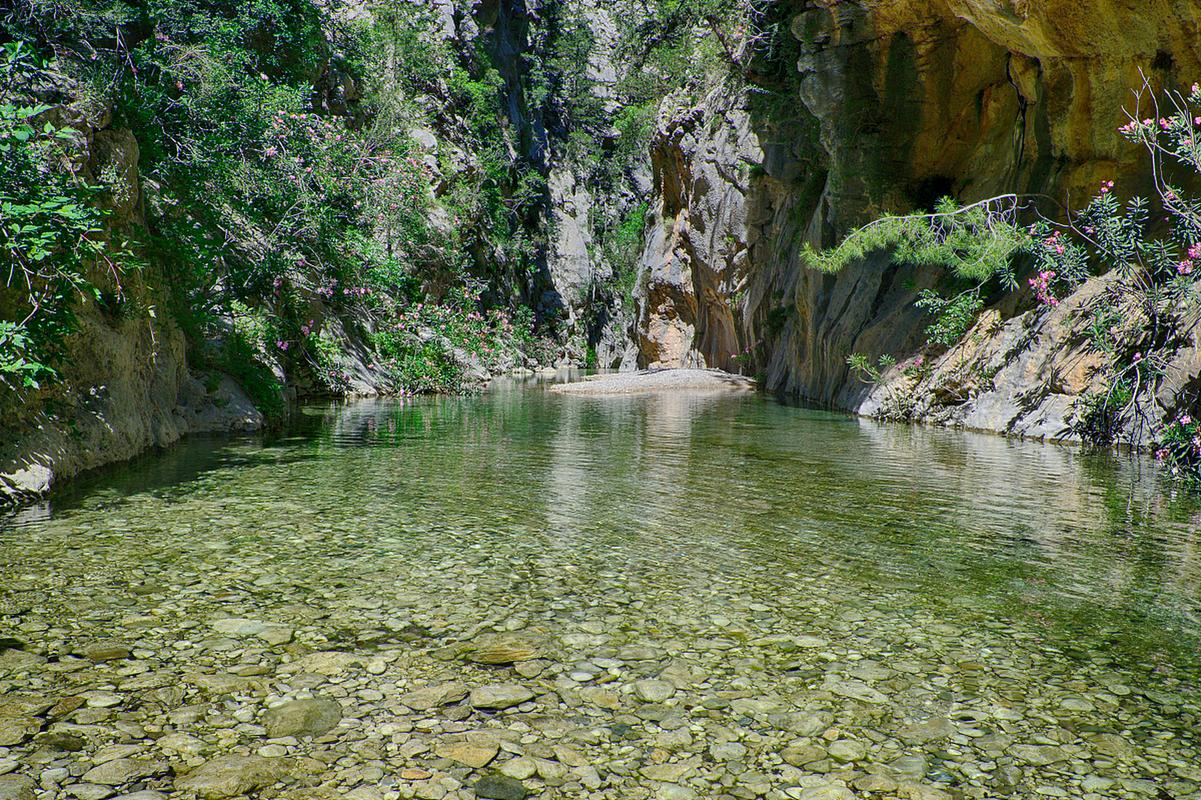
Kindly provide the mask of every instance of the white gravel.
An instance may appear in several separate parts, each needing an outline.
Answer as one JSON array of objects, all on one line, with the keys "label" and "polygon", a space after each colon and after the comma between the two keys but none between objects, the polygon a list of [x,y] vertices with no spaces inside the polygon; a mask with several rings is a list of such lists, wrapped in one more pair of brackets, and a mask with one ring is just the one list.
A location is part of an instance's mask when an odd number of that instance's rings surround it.
[{"label": "white gravel", "polygon": [[755,390],[756,384],[753,379],[713,369],[699,369],[677,368],[590,376],[581,381],[569,383],[552,385],[549,390],[556,393],[592,395],[625,395],[655,393],[672,393],[743,392]]}]

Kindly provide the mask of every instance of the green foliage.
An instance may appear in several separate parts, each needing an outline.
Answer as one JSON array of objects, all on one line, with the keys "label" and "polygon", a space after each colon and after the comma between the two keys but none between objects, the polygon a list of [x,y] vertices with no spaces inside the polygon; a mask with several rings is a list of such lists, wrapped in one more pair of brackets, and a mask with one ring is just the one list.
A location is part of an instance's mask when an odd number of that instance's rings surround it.
[{"label": "green foliage", "polygon": [[[116,107],[115,125],[131,128],[138,140],[147,218],[146,252],[168,275],[172,311],[188,335],[196,363],[237,374],[257,387],[251,393],[275,412],[279,397],[273,369],[307,369],[327,391],[341,392],[347,384],[337,340],[316,332],[320,315],[390,319],[399,308],[444,306],[468,313],[450,294],[463,291],[468,273],[536,268],[539,233],[528,224],[546,200],[543,175],[514,159],[500,101],[504,83],[485,51],[462,55],[435,32],[440,16],[418,5],[392,4],[373,9],[371,22],[347,22],[331,6],[311,0],[201,0],[125,3],[118,0],[18,0],[16,10],[0,17],[4,31],[59,55],[49,76],[25,44],[13,45],[1,76],[8,99],[19,81],[43,90],[70,74],[80,102]],[[12,103],[0,110],[0,186],[4,203],[4,250],[48,275],[17,315],[12,290],[0,295],[6,322],[0,341],[4,380],[34,385],[52,375],[79,296],[93,296],[114,322],[149,310],[121,291],[119,251],[106,221],[100,192],[57,167],[72,144],[69,133],[33,125],[47,105]],[[443,164],[448,180],[442,201],[454,223],[446,235],[429,226],[433,201],[429,170],[405,130],[426,124],[430,95],[446,97],[465,114],[462,146],[473,155],[472,169]],[[440,336],[454,341],[463,331],[445,319],[434,326]],[[448,386],[438,359],[424,359],[439,375],[430,385]],[[205,340],[225,341],[216,356],[206,353]],[[470,312],[484,307],[477,294]]]},{"label": "green foliage", "polygon": [[532,311],[522,306],[512,319],[504,310],[492,310],[485,314],[479,312],[480,296],[472,291],[458,289],[451,292],[439,303],[418,302],[398,312],[393,322],[377,331],[372,338],[381,364],[388,372],[396,388],[405,393],[456,392],[471,389],[473,382],[468,373],[472,365],[490,370],[508,369],[525,361],[548,363],[556,348],[537,334]]},{"label": "green foliage", "polygon": [[958,278],[980,284],[998,276],[1008,286],[1014,286],[1013,259],[1027,247],[1030,234],[1016,223],[1015,197],[995,199],[959,208],[951,197],[942,199],[932,213],[897,216],[887,215],[851,233],[838,246],[821,252],[807,246],[802,257],[809,268],[828,273],[837,273],[851,263],[861,261],[874,252],[889,251],[894,263],[942,267]]},{"label": "green foliage", "polygon": [[[1104,181],[1086,208],[1073,214],[1068,226],[1054,228],[1045,222],[1033,227],[1039,274],[1030,281],[1041,303],[1057,307],[1059,299],[1093,271],[1112,271],[1113,279],[1104,298],[1090,309],[1086,334],[1093,349],[1107,356],[1108,388],[1085,397],[1077,405],[1076,425],[1087,442],[1110,443],[1122,433],[1135,439],[1150,436],[1167,366],[1180,343],[1177,332],[1201,304],[1196,280],[1201,268],[1201,202],[1174,181],[1193,186],[1201,170],[1201,152],[1196,134],[1196,120],[1201,114],[1201,86],[1194,85],[1189,93],[1167,92],[1161,103],[1147,82],[1136,92],[1138,106],[1155,108],[1154,117],[1131,116],[1120,132],[1127,140],[1146,148],[1158,193],[1152,200],[1136,196],[1120,202],[1114,181]],[[1161,430],[1156,454],[1177,477],[1197,478],[1201,457],[1196,422],[1184,413]],[[1160,106],[1171,111],[1161,115]]]},{"label": "green foliage", "polygon": [[433,340],[422,342],[397,331],[386,331],[375,334],[373,344],[398,389],[406,393],[451,393],[461,391],[463,387],[464,371],[441,341]]},{"label": "green foliage", "polygon": [[1173,476],[1187,481],[1195,486],[1201,485],[1201,421],[1196,420],[1186,413],[1171,421],[1165,426],[1154,454],[1158,460],[1165,463]]},{"label": "green foliage", "polygon": [[933,316],[935,320],[926,330],[927,338],[930,343],[945,347],[951,347],[958,343],[974,324],[984,304],[979,288],[963,292],[949,299],[931,289],[921,290],[915,305]]},{"label": "green foliage", "polygon": [[271,421],[277,421],[283,416],[285,409],[282,386],[273,372],[265,363],[261,350],[245,332],[233,331],[223,340],[219,350],[210,362],[211,367],[227,374],[240,385],[258,409]]},{"label": "green foliage", "polygon": [[72,172],[71,163],[79,141],[75,132],[43,120],[50,107],[44,104],[12,102],[47,77],[47,65],[27,43],[6,42],[0,66],[0,82],[5,100],[0,103],[0,263],[5,282],[0,290],[0,312],[4,317],[0,331],[0,383],[11,389],[35,389],[57,375],[55,368],[62,359],[67,338],[75,329],[74,304],[83,297],[101,298],[101,285],[91,276],[98,271],[105,276],[108,296],[118,300],[122,295],[121,279],[125,269],[136,264],[122,245],[104,232],[105,211],[99,206],[103,188],[90,185]]},{"label": "green foliage", "polygon": [[557,1],[546,5],[544,11],[533,24],[531,55],[526,55],[529,62],[530,104],[546,111],[552,125],[564,131],[595,131],[607,123],[603,100],[596,92],[596,82],[588,75],[588,67],[596,44],[589,21],[580,7]]},{"label": "green foliage", "polygon": [[1088,393],[1076,402],[1073,426],[1076,432],[1085,442],[1097,445],[1110,445],[1115,441],[1120,433],[1126,412],[1134,398],[1134,390],[1129,379],[1122,378],[1115,381],[1104,391]]},{"label": "green foliage", "polygon": [[34,353],[32,344],[26,327],[10,321],[0,320],[0,379],[9,385],[15,384],[30,388],[38,388],[38,381],[48,374],[53,374],[52,370],[38,360],[39,354]]},{"label": "green foliage", "polygon": [[847,364],[853,374],[863,382],[873,384],[880,382],[887,371],[896,365],[896,360],[893,356],[885,354],[880,356],[874,364],[867,355],[856,353],[848,357]]},{"label": "green foliage", "polygon": [[341,346],[333,336],[323,333],[310,336],[307,341],[307,351],[311,359],[315,375],[324,387],[331,392],[338,393],[346,391],[349,387],[349,378],[344,368],[345,355]]},{"label": "green foliage", "polygon": [[862,261],[874,253],[887,252],[894,263],[915,266],[934,266],[947,270],[953,280],[973,286],[948,298],[933,290],[922,290],[915,305],[934,316],[934,321],[927,329],[928,342],[950,348],[971,328],[983,306],[982,290],[986,284],[995,281],[1008,290],[1016,287],[1015,261],[1031,249],[1031,232],[1017,224],[1017,198],[1007,195],[960,208],[952,198],[942,198],[932,213],[900,216],[887,215],[853,232],[834,248],[820,252],[807,245],[802,256],[807,267],[827,273],[837,273],[849,264]]},{"label": "green foliage", "polygon": [[643,201],[630,210],[616,227],[606,235],[602,243],[604,255],[613,269],[613,280],[615,290],[622,299],[623,308],[633,309],[633,295],[639,271],[639,260],[644,243],[649,205]]}]

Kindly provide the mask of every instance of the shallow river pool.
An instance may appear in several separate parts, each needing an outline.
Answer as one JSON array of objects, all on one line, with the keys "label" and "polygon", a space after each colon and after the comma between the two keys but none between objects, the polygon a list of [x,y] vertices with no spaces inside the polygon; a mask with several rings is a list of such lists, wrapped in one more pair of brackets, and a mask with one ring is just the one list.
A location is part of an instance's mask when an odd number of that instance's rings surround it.
[{"label": "shallow river pool", "polygon": [[0,518],[0,798],[335,798],[776,798],[839,800],[887,798],[1201,798],[1201,506],[1162,483],[1149,463],[980,435],[880,424],[746,396],[568,397],[508,384],[480,397],[367,402],[305,409],[287,434],[273,439],[201,439],[78,482],[51,502]]}]

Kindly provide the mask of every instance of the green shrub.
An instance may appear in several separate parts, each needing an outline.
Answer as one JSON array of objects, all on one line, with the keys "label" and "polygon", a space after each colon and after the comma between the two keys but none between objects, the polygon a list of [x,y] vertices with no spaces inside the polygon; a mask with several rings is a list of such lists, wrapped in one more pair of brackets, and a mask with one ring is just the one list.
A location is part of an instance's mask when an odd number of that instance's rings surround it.
[{"label": "green shrub", "polygon": [[100,204],[103,188],[87,184],[68,167],[78,149],[77,133],[42,120],[50,105],[18,102],[17,98],[28,97],[33,85],[48,78],[47,65],[25,42],[5,43],[0,70],[0,154],[0,253],[4,283],[0,293],[0,383],[10,390],[36,389],[57,375],[56,368],[64,357],[67,337],[75,330],[75,306],[83,298],[101,299],[103,293],[116,308],[124,297],[122,282],[125,271],[138,263],[128,252],[123,241],[104,231],[106,214]]},{"label": "green shrub", "polygon": [[273,372],[263,361],[258,348],[244,333],[234,331],[225,337],[221,347],[212,362],[212,367],[227,374],[241,386],[251,400],[270,422],[279,422],[286,410],[283,395],[283,388]]},{"label": "green shrub", "polygon": [[861,261],[874,252],[888,251],[896,264],[942,267],[958,278],[980,284],[997,277],[1009,287],[1017,286],[1013,271],[1013,259],[1028,247],[1030,237],[1028,231],[1017,223],[1018,198],[1007,195],[960,208],[952,198],[943,198],[933,212],[901,216],[885,216],[851,233],[838,246],[821,252],[807,246],[803,255],[807,267],[829,273],[837,273],[851,263]]}]

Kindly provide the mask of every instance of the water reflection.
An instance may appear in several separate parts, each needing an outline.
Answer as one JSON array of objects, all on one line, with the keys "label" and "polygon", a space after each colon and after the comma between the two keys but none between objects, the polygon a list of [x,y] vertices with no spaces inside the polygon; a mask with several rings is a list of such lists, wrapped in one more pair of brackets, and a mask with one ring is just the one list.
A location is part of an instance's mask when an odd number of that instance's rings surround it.
[{"label": "water reflection", "polygon": [[[393,653],[399,682],[465,669],[463,680],[494,683],[496,675],[448,664],[443,649],[489,630],[524,629],[548,642],[550,658],[537,690],[575,697],[568,674],[595,659],[613,663],[616,686],[662,671],[706,677],[680,681],[679,689],[692,724],[755,732],[734,738],[761,755],[777,790],[836,773],[849,783],[877,771],[916,753],[924,760],[913,780],[956,786],[974,798],[1051,785],[1078,797],[1094,772],[1114,796],[1137,796],[1149,775],[1177,797],[1189,797],[1189,773],[1174,766],[1196,761],[1201,591],[1196,502],[1164,491],[1149,463],[939,429],[887,425],[740,396],[577,397],[506,384],[481,397],[366,401],[306,409],[287,433],[271,440],[209,438],[92,478],[53,501],[0,522],[0,549],[9,579],[0,583],[0,619],[39,656],[60,658],[140,617],[154,622],[135,634],[160,671],[184,670],[181,660],[225,669],[192,631],[216,616],[271,620],[297,626],[297,646],[247,650],[270,669],[313,648]],[[768,706],[819,715],[871,746],[864,756],[830,762],[820,737],[780,728]],[[913,743],[901,733],[914,722],[946,717],[956,739]],[[1122,736],[1134,755],[1114,762],[1090,748],[1097,733]],[[29,674],[7,680],[18,691],[78,691]],[[816,757],[787,766],[774,755],[800,735]],[[636,765],[613,778],[615,788],[649,781]],[[592,717],[569,723],[566,709],[538,708],[563,726],[601,724]],[[363,700],[363,722],[403,712]],[[1046,764],[1020,747],[1068,747]],[[694,790],[721,779],[706,766],[691,777]],[[655,736],[653,716],[624,705]],[[83,669],[72,680],[106,680]],[[255,747],[253,731],[233,737]]]}]

